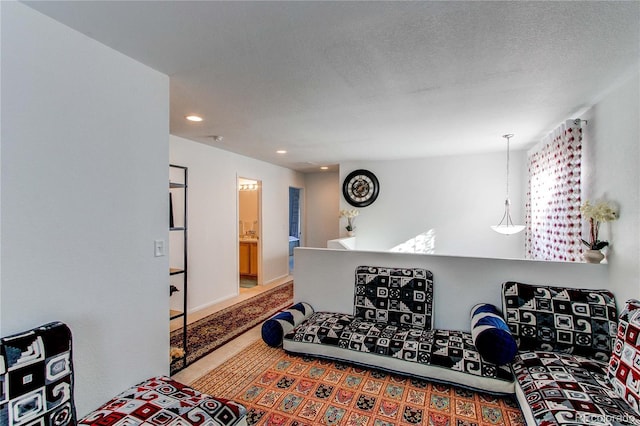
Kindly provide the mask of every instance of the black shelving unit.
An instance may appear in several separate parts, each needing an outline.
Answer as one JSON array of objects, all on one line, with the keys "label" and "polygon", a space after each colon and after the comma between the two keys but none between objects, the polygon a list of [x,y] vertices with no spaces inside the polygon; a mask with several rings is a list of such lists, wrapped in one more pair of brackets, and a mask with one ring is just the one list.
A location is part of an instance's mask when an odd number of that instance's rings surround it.
[{"label": "black shelving unit", "polygon": [[[188,272],[187,236],[188,201],[188,167],[170,164],[169,200],[170,228],[170,233],[181,233],[182,250],[182,264],[177,266],[169,266],[170,286],[169,290],[170,298],[181,297],[180,310],[170,310],[170,320],[180,319],[182,332],[181,347],[184,351],[184,356],[172,358],[170,365],[171,375],[187,366],[187,294]],[[175,249],[171,243],[176,241],[174,236],[170,235],[170,252]],[[174,222],[174,213],[179,213],[177,218]],[[175,263],[175,255],[171,257]]]}]

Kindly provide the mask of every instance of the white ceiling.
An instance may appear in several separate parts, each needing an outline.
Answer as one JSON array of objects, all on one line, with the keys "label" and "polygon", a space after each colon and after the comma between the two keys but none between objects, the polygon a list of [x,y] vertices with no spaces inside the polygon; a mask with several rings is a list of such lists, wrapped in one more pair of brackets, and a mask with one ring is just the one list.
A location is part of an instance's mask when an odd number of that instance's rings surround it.
[{"label": "white ceiling", "polygon": [[[91,1],[27,1],[30,6],[79,31],[171,77],[170,128],[172,134],[305,172],[349,160],[394,159],[505,150],[504,133],[514,133],[511,148],[525,148],[536,142],[560,122],[585,108],[626,73],[637,71],[640,54],[640,2],[483,2],[337,2]],[[190,113],[202,114],[204,122],[193,124],[183,118]],[[223,135],[222,142],[213,141],[212,135]],[[289,151],[284,155],[275,154],[279,148]]]}]

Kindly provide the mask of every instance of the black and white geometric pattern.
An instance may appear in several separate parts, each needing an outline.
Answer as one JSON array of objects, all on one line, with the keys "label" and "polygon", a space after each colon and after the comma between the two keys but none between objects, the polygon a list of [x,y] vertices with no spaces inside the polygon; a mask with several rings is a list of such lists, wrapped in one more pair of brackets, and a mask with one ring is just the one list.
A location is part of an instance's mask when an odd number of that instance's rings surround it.
[{"label": "black and white geometric pattern", "polygon": [[506,321],[517,342],[520,351],[540,350],[575,354],[607,362],[611,354],[617,328],[617,315],[615,299],[612,293],[606,290],[593,290],[546,286],[537,286],[507,281],[503,286],[503,310]]},{"label": "black and white geometric pattern", "polygon": [[474,346],[471,334],[466,332],[443,330],[424,330],[389,324],[366,321],[350,315],[326,312],[316,312],[303,323],[286,336],[284,340],[326,345],[355,351],[387,356],[406,361],[444,368],[481,377],[485,377],[512,382],[513,376],[508,366],[497,366],[482,359]]},{"label": "black and white geometric pattern", "polygon": [[327,312],[315,312],[301,324],[289,333],[285,335],[284,339],[302,342],[324,344],[338,347],[341,337],[343,331],[349,327],[354,318],[352,315]]},{"label": "black and white geometric pattern", "polygon": [[440,330],[434,330],[434,341],[431,353],[431,363],[440,366],[478,376],[495,378],[507,381],[513,381],[513,375],[508,365],[498,366],[482,359],[474,344],[470,333],[462,331]]},{"label": "black and white geometric pattern", "polygon": [[640,417],[632,411],[622,398],[613,391],[606,378],[607,363],[575,355],[541,351],[532,351],[518,354],[515,358],[512,367],[517,380],[516,385],[524,396],[527,404],[520,404],[526,418],[532,419],[537,425],[569,425],[573,426],[582,425],[640,425]]},{"label": "black and white geometric pattern", "polygon": [[246,425],[246,408],[235,402],[209,396],[164,376],[152,378],[125,391],[82,419],[76,420],[73,391],[72,335],[68,326],[60,322],[54,322],[14,335],[0,338],[0,426],[73,426],[77,425],[126,426],[144,425],[177,426],[197,425],[202,426],[235,426]]},{"label": "black and white geometric pattern", "polygon": [[372,266],[360,266],[356,268],[354,316],[365,320],[428,330],[433,328],[433,276],[430,271],[419,268],[392,268]]},{"label": "black and white geometric pattern", "polygon": [[16,426],[31,425],[44,425],[63,426],[76,424],[73,388],[71,332],[67,326],[59,322],[53,322],[25,332],[0,339],[0,425]]}]

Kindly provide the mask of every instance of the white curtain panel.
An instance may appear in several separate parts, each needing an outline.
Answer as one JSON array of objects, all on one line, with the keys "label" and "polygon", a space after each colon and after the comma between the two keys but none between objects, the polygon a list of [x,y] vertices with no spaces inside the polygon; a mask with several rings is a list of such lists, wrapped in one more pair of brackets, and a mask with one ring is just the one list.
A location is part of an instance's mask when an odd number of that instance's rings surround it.
[{"label": "white curtain panel", "polygon": [[526,207],[525,252],[528,259],[558,261],[581,261],[581,216],[580,211],[581,199],[580,188],[582,140],[581,120],[571,119],[562,124],[530,151],[528,157],[528,199]]}]

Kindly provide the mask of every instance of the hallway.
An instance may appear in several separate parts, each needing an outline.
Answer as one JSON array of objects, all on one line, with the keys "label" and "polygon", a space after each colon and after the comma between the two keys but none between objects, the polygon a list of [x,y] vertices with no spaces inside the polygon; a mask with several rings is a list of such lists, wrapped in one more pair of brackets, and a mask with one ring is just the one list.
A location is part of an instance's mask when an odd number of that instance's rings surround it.
[{"label": "hallway", "polygon": [[[225,361],[241,352],[243,349],[256,340],[261,338],[261,323],[255,327],[229,342],[172,376],[174,379],[184,383],[190,383]],[[188,315],[188,323],[190,324],[211,314],[250,298],[293,279],[293,276],[289,275],[267,285],[258,286],[251,288],[240,288],[240,293],[239,295],[197,312]],[[171,324],[171,331],[180,328],[180,323],[174,320]]]}]

